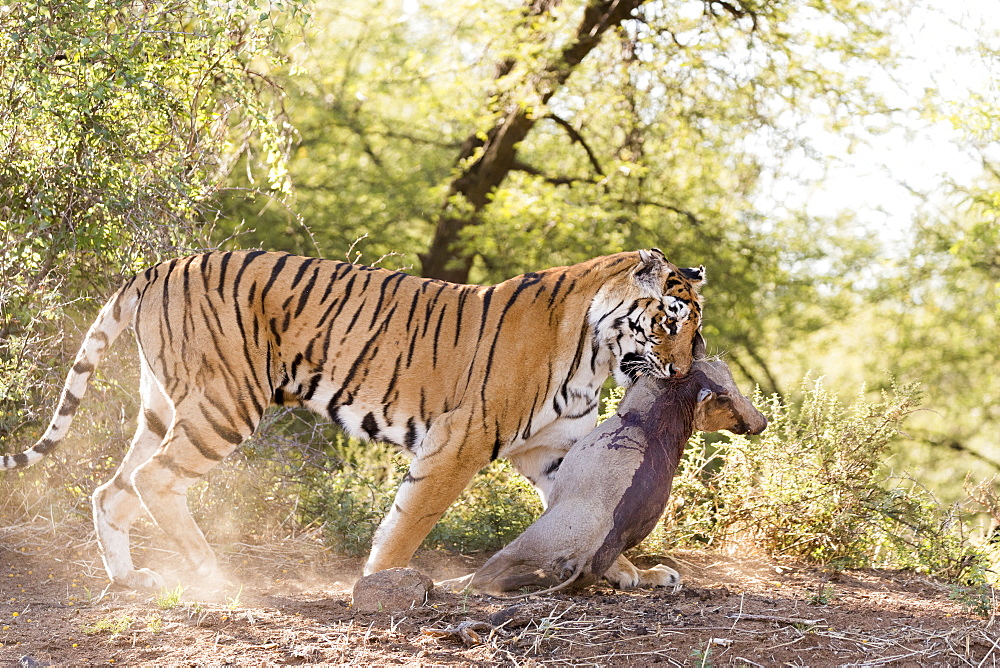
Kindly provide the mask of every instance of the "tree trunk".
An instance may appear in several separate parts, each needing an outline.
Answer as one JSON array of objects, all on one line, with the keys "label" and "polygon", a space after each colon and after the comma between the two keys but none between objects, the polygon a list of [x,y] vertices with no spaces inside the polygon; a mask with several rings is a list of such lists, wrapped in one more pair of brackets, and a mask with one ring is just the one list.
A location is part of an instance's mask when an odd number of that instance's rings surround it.
[{"label": "tree trunk", "polygon": [[[525,80],[532,82],[527,90],[522,89],[523,97],[536,99],[538,104],[524,104],[511,96],[501,102],[502,121],[496,124],[487,132],[484,141],[480,132],[472,133],[463,145],[459,158],[462,167],[450,184],[448,198],[436,220],[435,233],[428,252],[420,255],[423,276],[463,283],[467,282],[475,253],[461,244],[463,230],[479,223],[479,215],[490,201],[492,193],[497,189],[515,165],[518,146],[535,124],[539,111],[536,107],[545,105],[566,81],[579,64],[598,44],[607,30],[621,25],[644,0],[595,0],[588,5],[574,37],[552,61],[525,75]],[[530,1],[527,16],[549,12],[558,2]],[[498,74],[510,73],[515,64],[508,61],[498,66]]]}]

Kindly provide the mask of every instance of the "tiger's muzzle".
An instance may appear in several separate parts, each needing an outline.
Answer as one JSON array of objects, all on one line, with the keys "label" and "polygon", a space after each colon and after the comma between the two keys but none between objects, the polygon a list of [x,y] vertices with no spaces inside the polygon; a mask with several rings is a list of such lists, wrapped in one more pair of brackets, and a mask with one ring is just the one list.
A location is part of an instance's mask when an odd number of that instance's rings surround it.
[{"label": "tiger's muzzle", "polygon": [[632,383],[636,382],[640,376],[647,375],[662,378],[669,378],[677,375],[678,371],[676,365],[672,363],[668,363],[664,369],[660,364],[654,363],[645,356],[632,352],[623,356],[619,366],[620,371],[629,378]]}]

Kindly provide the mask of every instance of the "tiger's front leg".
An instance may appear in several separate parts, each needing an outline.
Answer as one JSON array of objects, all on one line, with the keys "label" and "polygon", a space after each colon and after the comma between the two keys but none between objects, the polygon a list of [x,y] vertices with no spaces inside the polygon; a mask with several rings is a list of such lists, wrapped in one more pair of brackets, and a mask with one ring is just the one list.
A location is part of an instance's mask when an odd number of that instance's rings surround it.
[{"label": "tiger's front leg", "polygon": [[485,434],[470,438],[468,434],[463,434],[463,438],[454,438],[449,425],[455,421],[453,413],[440,418],[435,422],[411,463],[408,472],[401,483],[392,506],[376,532],[369,558],[364,569],[365,575],[390,568],[407,566],[412,556],[438,520],[469,483],[477,472],[489,463],[491,451],[483,446]]},{"label": "tiger's front leg", "polygon": [[532,484],[538,494],[544,508],[548,507],[552,501],[552,495],[556,488],[556,480],[564,457],[577,441],[588,433],[597,423],[596,396],[594,407],[590,413],[580,414],[575,417],[558,419],[550,423],[534,434],[524,443],[507,455],[514,468]]}]

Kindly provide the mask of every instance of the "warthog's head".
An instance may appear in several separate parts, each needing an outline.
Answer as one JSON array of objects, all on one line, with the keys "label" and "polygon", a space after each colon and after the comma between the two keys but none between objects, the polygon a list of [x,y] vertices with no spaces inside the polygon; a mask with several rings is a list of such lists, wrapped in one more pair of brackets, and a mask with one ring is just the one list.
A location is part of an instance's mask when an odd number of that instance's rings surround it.
[{"label": "warthog's head", "polygon": [[654,431],[666,426],[662,422],[673,422],[674,418],[666,404],[660,404],[660,399],[668,393],[682,392],[695,399],[693,429],[707,432],[725,430],[739,434],[760,434],[767,426],[767,420],[740,391],[726,363],[721,360],[710,360],[702,358],[694,361],[687,376],[680,379],[660,379],[647,376],[642,377],[625,396],[619,406],[619,414],[631,413],[646,416],[646,426]]},{"label": "warthog's head", "polygon": [[702,372],[709,380],[700,391],[695,411],[695,429],[708,432],[722,429],[738,434],[760,434],[767,428],[767,418],[752,405],[751,401],[740,392],[726,363],[721,360],[709,360],[704,359],[695,361],[690,373]]}]

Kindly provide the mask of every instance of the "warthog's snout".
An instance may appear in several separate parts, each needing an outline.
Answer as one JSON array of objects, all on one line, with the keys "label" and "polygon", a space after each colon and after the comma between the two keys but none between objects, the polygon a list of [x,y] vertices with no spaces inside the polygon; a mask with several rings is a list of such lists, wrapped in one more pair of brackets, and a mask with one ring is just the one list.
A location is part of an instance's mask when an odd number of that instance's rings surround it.
[{"label": "warthog's snout", "polygon": [[744,420],[734,428],[729,431],[739,435],[758,435],[764,432],[768,425],[767,417],[760,413],[755,419],[748,422]]}]

